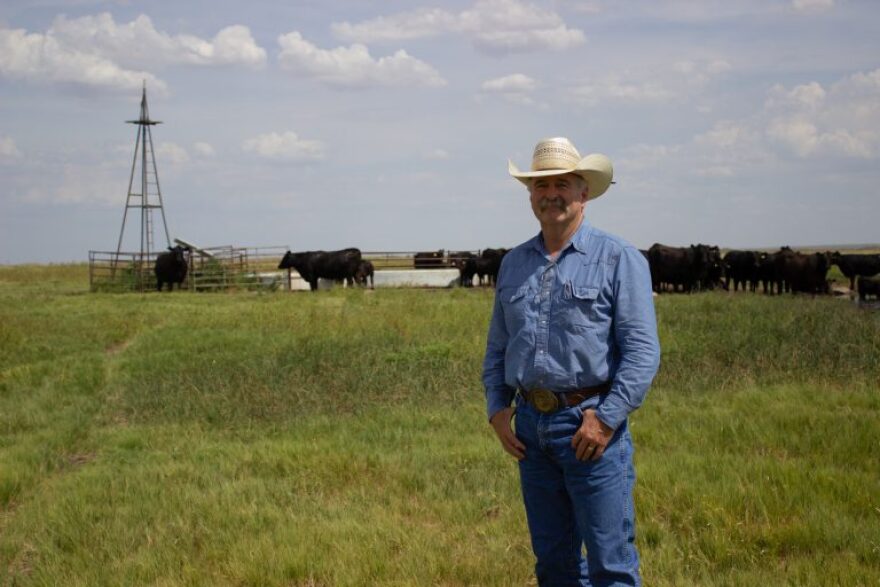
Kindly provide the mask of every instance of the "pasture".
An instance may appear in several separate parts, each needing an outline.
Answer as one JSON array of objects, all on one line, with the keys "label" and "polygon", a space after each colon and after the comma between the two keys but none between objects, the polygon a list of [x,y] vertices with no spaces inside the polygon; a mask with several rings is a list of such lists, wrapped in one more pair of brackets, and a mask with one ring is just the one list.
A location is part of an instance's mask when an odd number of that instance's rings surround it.
[{"label": "pasture", "polygon": [[[533,585],[532,561],[514,461],[500,449],[485,419],[480,367],[492,299],[491,290],[338,290],[318,293],[88,294],[87,265],[0,267],[0,585]],[[660,373],[643,407],[631,419],[636,448],[638,541],[646,585],[877,585],[880,572],[880,315],[839,299],[716,293],[656,297],[663,355]]]}]

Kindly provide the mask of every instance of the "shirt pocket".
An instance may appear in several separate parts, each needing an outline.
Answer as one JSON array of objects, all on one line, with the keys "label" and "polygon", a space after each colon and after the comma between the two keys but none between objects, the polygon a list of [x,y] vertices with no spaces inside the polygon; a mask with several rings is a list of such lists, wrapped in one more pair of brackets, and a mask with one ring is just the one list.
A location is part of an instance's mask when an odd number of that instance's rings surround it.
[{"label": "shirt pocket", "polygon": [[497,295],[500,297],[504,315],[505,324],[509,334],[513,335],[527,326],[534,295],[532,290],[527,283],[517,288],[506,288],[500,289]]},{"label": "shirt pocket", "polygon": [[503,288],[499,293],[502,303],[508,305],[517,303],[526,298],[530,290],[528,283],[518,288]]},{"label": "shirt pocket", "polygon": [[561,303],[561,310],[559,314],[565,330],[574,329],[591,329],[596,327],[597,313],[595,308],[600,291],[598,287],[586,285],[577,285],[570,282],[565,283]]}]

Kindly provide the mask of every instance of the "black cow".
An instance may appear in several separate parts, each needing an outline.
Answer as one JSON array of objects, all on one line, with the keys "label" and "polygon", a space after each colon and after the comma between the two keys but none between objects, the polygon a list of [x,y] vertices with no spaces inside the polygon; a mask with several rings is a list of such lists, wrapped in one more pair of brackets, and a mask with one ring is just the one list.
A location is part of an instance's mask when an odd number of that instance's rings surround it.
[{"label": "black cow", "polygon": [[184,247],[178,245],[174,247],[168,247],[168,251],[159,254],[154,265],[154,271],[156,276],[157,286],[157,291],[161,291],[164,283],[168,283],[168,291],[173,291],[173,283],[177,283],[179,290],[186,277],[188,268],[187,260],[184,251],[189,250]]},{"label": "black cow", "polygon": [[441,268],[445,267],[444,256],[444,250],[440,248],[440,250],[428,252],[418,252],[414,254],[414,269],[426,269]]},{"label": "black cow", "polygon": [[318,287],[318,279],[345,280],[349,286],[353,286],[355,277],[361,262],[361,251],[355,247],[336,251],[311,251],[295,253],[287,251],[279,264],[278,269],[295,269],[305,281],[309,282],[311,291],[316,291]]},{"label": "black cow", "polygon": [[473,278],[476,274],[476,255],[469,251],[449,252],[449,260],[451,265],[459,270],[460,274],[459,284],[463,287],[472,287],[473,283]]},{"label": "black cow", "polygon": [[775,285],[777,294],[788,293],[792,291],[791,277],[795,277],[796,268],[801,262],[795,261],[793,270],[791,261],[801,254],[796,252],[788,246],[784,246],[773,255]]},{"label": "black cow", "polygon": [[837,265],[845,276],[850,279],[850,289],[855,291],[855,280],[857,276],[862,276],[869,277],[880,273],[880,254],[842,254],[836,251],[830,255],[831,263]]},{"label": "black cow", "polygon": [[777,257],[777,266],[787,291],[794,293],[800,293],[821,294],[828,293],[829,289],[826,277],[830,264],[829,255],[825,253],[804,254],[788,250]]},{"label": "black cow", "polygon": [[710,277],[709,270],[713,262],[713,256],[712,247],[705,245],[691,245],[687,247],[671,247],[656,243],[648,249],[648,257],[654,291],[660,294],[666,284],[671,285],[674,292],[680,284],[683,291],[689,293],[708,281]]},{"label": "black cow", "polygon": [[726,290],[729,288],[723,280],[724,276],[724,266],[720,252],[720,248],[716,246],[699,244],[695,246],[701,250],[705,250],[707,257],[707,263],[700,276],[700,288],[706,290],[712,290],[719,286]]},{"label": "black cow", "polygon": [[494,249],[488,248],[482,251],[479,258],[475,259],[474,268],[479,280],[481,286],[485,277],[488,285],[493,286],[497,279],[497,275],[500,269],[501,263],[508,250],[503,248]]},{"label": "black cow", "polygon": [[880,299],[880,277],[868,277],[859,275],[857,280],[858,284],[859,301],[866,301],[869,296],[873,296],[878,299]]},{"label": "black cow", "polygon": [[355,274],[355,282],[366,288],[368,279],[369,281],[370,289],[374,289],[374,266],[369,260],[361,260]]},{"label": "black cow", "polygon": [[771,295],[774,293],[774,285],[778,282],[776,262],[776,257],[779,253],[772,253],[762,252],[758,254],[757,265],[757,279],[762,285],[763,293]]},{"label": "black cow", "polygon": [[771,295],[775,294],[780,294],[784,291],[790,291],[790,287],[785,281],[783,275],[783,268],[787,258],[796,253],[788,246],[783,246],[777,251],[772,253],[762,252],[758,254],[758,269],[757,271],[758,281],[762,283],[763,293]]},{"label": "black cow", "polygon": [[724,256],[723,262],[726,278],[726,289],[728,289],[732,281],[734,286],[734,291],[738,291],[740,284],[745,292],[747,284],[750,291],[754,293],[757,288],[758,281],[759,253],[752,251],[730,250]]}]

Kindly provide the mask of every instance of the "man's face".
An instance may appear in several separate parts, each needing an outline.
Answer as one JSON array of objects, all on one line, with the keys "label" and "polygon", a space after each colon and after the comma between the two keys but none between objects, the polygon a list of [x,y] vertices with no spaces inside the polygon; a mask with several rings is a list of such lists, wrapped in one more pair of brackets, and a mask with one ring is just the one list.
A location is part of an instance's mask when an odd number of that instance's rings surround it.
[{"label": "man's face", "polygon": [[534,178],[529,188],[531,209],[542,226],[566,225],[580,221],[588,194],[586,182],[578,176],[573,174]]}]

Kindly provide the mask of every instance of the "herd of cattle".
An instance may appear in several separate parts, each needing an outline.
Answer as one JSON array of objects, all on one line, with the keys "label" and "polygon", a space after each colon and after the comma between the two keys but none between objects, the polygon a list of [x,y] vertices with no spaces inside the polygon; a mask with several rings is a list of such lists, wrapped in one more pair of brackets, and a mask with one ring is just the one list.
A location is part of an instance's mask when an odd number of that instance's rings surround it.
[{"label": "herd of cattle", "polygon": [[[288,250],[277,267],[281,269],[295,269],[309,285],[312,291],[317,290],[319,278],[346,282],[349,286],[358,285],[372,287],[375,268],[371,262],[362,258],[361,251],[355,247],[334,251],[313,251],[294,253]],[[459,285],[470,288],[476,275],[480,284],[494,284],[503,257],[507,249],[484,249],[478,256],[470,251],[451,252],[447,255],[445,251],[419,252],[413,256],[413,268],[420,269],[458,268],[460,274]]]},{"label": "herd of cattle", "polygon": [[[653,288],[658,294],[669,291],[689,292],[719,288],[756,292],[760,283],[765,294],[798,293],[823,294],[831,292],[827,274],[833,264],[850,280],[850,289],[858,291],[861,301],[871,296],[880,298],[880,255],[880,254],[843,254],[835,252],[800,253],[786,246],[775,252],[731,250],[722,256],[719,247],[701,244],[684,247],[671,247],[657,243],[642,252],[650,267]],[[317,290],[319,278],[345,282],[349,285],[373,286],[374,264],[363,258],[360,249],[348,248],[336,251],[286,252],[278,265],[278,269],[295,269],[309,285],[312,291]],[[506,248],[487,248],[476,254],[470,251],[448,252],[442,250],[416,253],[413,257],[413,268],[421,269],[456,268],[460,274],[459,284],[463,287],[471,287],[476,276],[480,285],[494,285]],[[181,284],[186,277],[187,265],[183,247],[176,246],[158,256],[155,266],[158,291],[167,283],[170,291],[173,283]]]},{"label": "herd of cattle", "polygon": [[855,290],[857,280],[860,300],[880,294],[880,278],[873,277],[880,272],[880,254],[842,254],[838,252],[818,252],[807,254],[784,247],[775,252],[766,252],[743,250],[730,250],[722,257],[719,247],[701,244],[684,247],[671,247],[655,243],[651,248],[641,251],[649,263],[654,291],[658,293],[679,288],[686,292],[719,288],[729,290],[732,283],[734,292],[741,287],[755,293],[760,283],[764,294],[780,294],[784,292],[818,294],[831,293],[827,274],[832,265],[836,265],[850,281],[850,290]]}]

